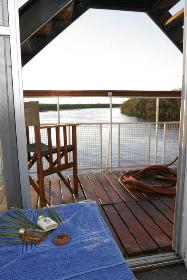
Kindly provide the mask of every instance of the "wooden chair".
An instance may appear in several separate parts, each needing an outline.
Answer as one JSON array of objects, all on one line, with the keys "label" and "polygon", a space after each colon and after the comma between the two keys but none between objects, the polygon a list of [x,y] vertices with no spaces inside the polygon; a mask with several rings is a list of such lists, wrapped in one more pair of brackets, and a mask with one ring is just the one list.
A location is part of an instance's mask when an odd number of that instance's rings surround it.
[{"label": "wooden chair", "polygon": [[[78,194],[77,162],[77,154],[76,131],[76,124],[64,125],[50,125],[40,126],[39,117],[39,106],[38,102],[26,102],[25,105],[25,112],[26,134],[27,138],[28,160],[28,168],[31,169],[36,162],[37,166],[37,181],[33,179],[30,174],[30,183],[38,194],[39,194],[41,203],[42,205],[46,205],[45,188],[44,178],[48,176],[56,173],[62,181],[72,194]],[[74,188],[72,188],[68,180],[62,175],[62,171],[64,171],[71,168],[73,169],[73,182]],[[45,131],[46,134],[45,143],[42,137]],[[47,163],[47,167],[43,162],[43,159],[45,159]],[[67,139],[67,135],[69,135],[69,140]],[[72,156],[69,156],[71,152]],[[30,139],[33,138],[33,141]]]}]

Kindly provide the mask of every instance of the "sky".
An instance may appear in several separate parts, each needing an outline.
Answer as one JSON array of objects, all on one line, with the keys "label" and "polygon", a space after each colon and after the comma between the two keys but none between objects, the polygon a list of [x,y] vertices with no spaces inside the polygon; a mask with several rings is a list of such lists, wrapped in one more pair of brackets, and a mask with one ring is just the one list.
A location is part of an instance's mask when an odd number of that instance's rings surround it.
[{"label": "sky", "polygon": [[182,78],[182,54],[156,25],[145,13],[105,10],[90,9],[85,13],[49,44],[37,55],[28,63],[23,68],[23,89],[74,90],[161,90],[169,90],[181,88]]},{"label": "sky", "polygon": [[20,7],[25,4],[28,0],[17,0],[18,2],[18,7]]}]

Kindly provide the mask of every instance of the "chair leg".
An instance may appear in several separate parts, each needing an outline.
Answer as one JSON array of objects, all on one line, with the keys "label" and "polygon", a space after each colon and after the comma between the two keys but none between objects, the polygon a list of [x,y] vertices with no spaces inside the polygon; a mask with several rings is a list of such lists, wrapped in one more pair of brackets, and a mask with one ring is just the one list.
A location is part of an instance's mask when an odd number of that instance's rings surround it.
[{"label": "chair leg", "polygon": [[46,206],[46,201],[47,203],[45,196],[45,189],[44,182],[44,178],[42,177],[41,179],[40,177],[38,181],[39,189],[40,203],[42,207],[45,206]]},{"label": "chair leg", "polygon": [[72,129],[72,135],[73,151],[73,176],[74,192],[77,196],[78,194],[78,184],[77,169],[77,141],[76,130],[76,126],[73,126]]},{"label": "chair leg", "polygon": [[39,196],[40,198],[40,202],[41,206],[46,206],[46,202],[47,203],[49,204],[45,197],[45,193],[44,184],[41,188],[41,185],[39,185],[39,181],[37,185],[31,176],[29,176],[30,181],[30,185],[32,186]]},{"label": "chair leg", "polygon": [[57,174],[62,181],[71,193],[73,195],[74,193],[73,188],[72,190],[70,183],[66,180],[68,179],[65,179],[63,175],[59,172],[57,172]]}]

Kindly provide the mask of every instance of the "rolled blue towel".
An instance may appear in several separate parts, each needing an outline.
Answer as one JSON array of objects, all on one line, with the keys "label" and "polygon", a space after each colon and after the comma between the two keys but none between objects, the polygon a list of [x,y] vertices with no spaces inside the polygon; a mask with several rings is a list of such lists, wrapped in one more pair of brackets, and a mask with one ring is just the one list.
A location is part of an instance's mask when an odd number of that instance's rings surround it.
[{"label": "rolled blue towel", "polygon": [[[39,245],[35,246],[28,245],[24,247],[17,245],[11,247],[7,246],[7,252],[6,247],[0,248],[0,259],[5,254],[10,256],[6,256],[6,262],[0,262],[0,279],[7,280],[11,279],[18,280],[28,280],[32,279],[43,280],[60,280],[71,279],[84,280],[89,279],[93,280],[97,279],[124,280],[135,280],[134,276],[125,263],[124,259],[116,245],[108,229],[102,219],[97,206],[95,202],[89,201],[80,203],[58,206],[55,208],[63,219],[63,224],[53,231],[46,240]],[[67,232],[71,237],[71,242],[63,246],[57,246],[52,243],[56,235],[62,232]]]}]

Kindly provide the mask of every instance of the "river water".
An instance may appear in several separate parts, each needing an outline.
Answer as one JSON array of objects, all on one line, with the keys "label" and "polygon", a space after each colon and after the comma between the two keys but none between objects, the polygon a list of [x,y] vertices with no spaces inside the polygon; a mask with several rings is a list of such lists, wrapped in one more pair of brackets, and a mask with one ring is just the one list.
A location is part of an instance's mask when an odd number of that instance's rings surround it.
[{"label": "river water", "polygon": [[[158,127],[158,139],[156,145],[155,136],[156,127],[154,124],[150,125],[134,117],[130,117],[121,113],[119,108],[113,108],[112,113],[112,117],[113,123],[121,123],[120,125],[114,124],[112,128],[112,163],[114,167],[129,166],[133,166],[151,164],[155,163],[155,147],[157,144],[157,152],[156,163],[162,163],[163,156],[166,163],[172,160],[176,157],[178,150],[178,132],[179,134],[178,124],[167,124],[164,132],[164,125],[160,124]],[[101,150],[102,152],[102,164],[105,169],[110,162],[109,147],[109,128],[110,114],[110,110],[106,108],[93,108],[89,109],[82,109],[66,110],[60,111],[60,119],[61,123],[74,123],[81,124],[77,130],[77,135],[79,168],[81,169],[100,168],[101,160]],[[58,112],[50,111],[40,113],[40,117],[41,123],[58,123]],[[101,132],[99,124],[93,125],[89,125],[89,123],[107,123],[102,126],[102,144],[101,146],[100,137]],[[164,134],[165,132],[165,141],[164,138]]]},{"label": "river water", "polygon": [[[105,123],[110,121],[110,110],[106,108],[91,108],[89,109],[80,109],[66,110],[60,111],[60,114],[61,122],[64,123]],[[112,111],[113,118],[113,122],[138,122],[138,119],[134,117],[130,117],[121,113],[119,108],[113,108]],[[47,112],[44,112],[40,113],[41,124],[42,123],[57,123],[58,121],[58,116],[57,112],[51,111]]]}]

